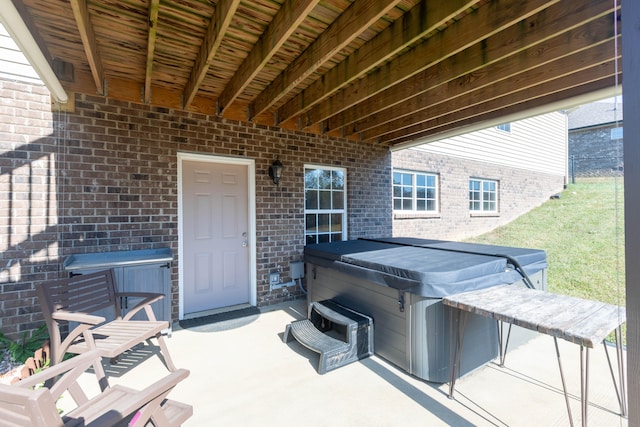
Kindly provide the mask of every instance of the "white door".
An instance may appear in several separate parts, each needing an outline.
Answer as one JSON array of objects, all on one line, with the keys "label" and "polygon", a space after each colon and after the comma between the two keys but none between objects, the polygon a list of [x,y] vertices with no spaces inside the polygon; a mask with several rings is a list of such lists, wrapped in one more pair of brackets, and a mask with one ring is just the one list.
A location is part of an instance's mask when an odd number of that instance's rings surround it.
[{"label": "white door", "polygon": [[250,244],[248,184],[249,166],[240,164],[215,163],[191,160],[182,160],[182,256],[181,260],[183,307],[183,313],[188,314],[250,302]]}]

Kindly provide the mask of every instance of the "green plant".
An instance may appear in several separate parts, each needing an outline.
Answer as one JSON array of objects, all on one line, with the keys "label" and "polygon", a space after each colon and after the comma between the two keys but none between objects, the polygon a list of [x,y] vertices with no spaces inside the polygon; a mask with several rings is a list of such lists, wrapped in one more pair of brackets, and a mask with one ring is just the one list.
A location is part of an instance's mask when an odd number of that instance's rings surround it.
[{"label": "green plant", "polygon": [[0,347],[8,351],[12,360],[16,362],[24,363],[29,357],[33,356],[35,351],[42,347],[42,345],[48,338],[48,333],[46,329],[46,325],[42,325],[31,334],[28,331],[23,334],[21,339],[14,340],[7,337],[0,331]]},{"label": "green plant", "polygon": [[[625,301],[624,192],[624,181],[622,177],[601,177],[597,178],[583,178],[578,183],[569,185],[559,199],[550,200],[513,221],[488,233],[467,240],[476,243],[544,249],[547,253],[548,269],[548,291],[623,306]],[[626,330],[626,323],[623,327],[623,337]]]}]

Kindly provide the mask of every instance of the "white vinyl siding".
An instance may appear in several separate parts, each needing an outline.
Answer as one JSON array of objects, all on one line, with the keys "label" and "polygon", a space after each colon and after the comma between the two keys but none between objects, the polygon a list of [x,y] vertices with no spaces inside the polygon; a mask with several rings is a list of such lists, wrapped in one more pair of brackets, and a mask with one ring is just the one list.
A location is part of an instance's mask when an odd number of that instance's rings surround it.
[{"label": "white vinyl siding", "polygon": [[39,77],[17,45],[13,40],[4,26],[0,23],[0,79],[30,83],[38,85],[44,85]]},{"label": "white vinyl siding", "polygon": [[422,145],[414,148],[425,152],[463,158],[516,168],[564,176],[566,172],[567,158],[567,146],[566,115],[557,112],[510,123],[510,132],[505,132],[494,127],[460,136],[445,139]]}]

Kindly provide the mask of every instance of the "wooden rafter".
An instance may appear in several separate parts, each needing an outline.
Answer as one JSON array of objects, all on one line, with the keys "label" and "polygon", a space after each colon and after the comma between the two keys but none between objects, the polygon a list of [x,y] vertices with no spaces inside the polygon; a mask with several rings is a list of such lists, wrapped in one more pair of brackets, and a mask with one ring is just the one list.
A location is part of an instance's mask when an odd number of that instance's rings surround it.
[{"label": "wooden rafter", "polygon": [[287,0],[278,12],[249,54],[245,59],[235,75],[222,92],[218,100],[218,106],[220,114],[224,112],[244,89],[262,69],[317,4],[321,0]]},{"label": "wooden rafter", "polygon": [[[551,60],[545,58],[541,49],[536,52],[524,52],[521,56],[488,67],[478,72],[460,78],[426,93],[418,98],[429,98],[431,101],[428,106],[417,108],[412,112],[402,117],[364,131],[360,134],[363,139],[375,139],[390,132],[398,132],[405,128],[436,118],[445,114],[453,107],[461,108],[477,105],[499,96],[545,83],[551,79],[565,76],[582,69],[591,61],[597,63],[610,61],[614,51],[612,42],[613,36],[610,43],[604,43],[600,45],[590,45],[573,50],[564,48],[564,55],[552,56]],[[513,72],[516,61],[523,58],[527,60],[529,67],[523,71]],[[504,77],[491,78],[494,73]],[[531,50],[537,49],[535,45]]]},{"label": "wooden rafter", "polygon": [[[442,101],[442,97],[436,95],[435,88],[464,76],[475,83],[495,81],[540,65],[541,61],[549,61],[554,59],[562,45],[566,43],[570,46],[568,50],[562,49],[563,53],[575,51],[589,47],[594,37],[609,38],[613,33],[612,15],[605,15],[612,9],[609,0],[599,0],[590,8],[585,7],[569,10],[560,3],[548,8],[544,15],[536,16],[509,28],[427,69],[398,85],[389,88],[370,98],[367,103],[357,105],[337,115],[326,121],[327,131],[333,131],[342,126],[341,134],[348,135],[375,127],[428,107],[434,103]],[[582,23],[594,22],[583,29],[574,31],[578,16]],[[509,58],[498,67],[492,67],[490,73],[486,71],[476,72]],[[590,34],[590,38],[582,37],[583,33]],[[528,28],[527,33],[523,33],[522,28]],[[555,42],[550,40],[557,37]],[[440,87],[439,91],[446,90]]]},{"label": "wooden rafter", "polygon": [[[431,129],[392,141],[376,141],[380,144],[392,145],[395,150],[417,145],[421,139],[428,137],[433,140],[438,135],[442,135],[455,129],[464,129],[479,123],[486,123],[485,128],[510,119],[506,118],[512,115],[520,116],[523,111],[538,111],[542,108],[546,108],[550,105],[557,105],[568,100],[586,95],[611,89],[614,85],[616,78],[614,74],[610,74],[600,79],[587,82],[574,86],[565,87],[555,92],[540,94],[516,105],[511,104],[489,111],[484,111],[478,114],[464,117],[456,121],[454,116],[450,118],[455,121],[451,122],[442,121],[441,125]],[[567,78],[563,82],[570,82],[572,78]]]},{"label": "wooden rafter", "polygon": [[[475,103],[469,107],[462,106],[434,119],[419,123],[382,136],[376,141],[386,144],[398,144],[448,130],[475,121],[481,121],[491,117],[495,118],[503,116],[511,112],[522,111],[532,107],[523,108],[524,104],[531,103],[541,106],[546,103],[538,104],[534,100],[547,96],[555,98],[554,102],[567,97],[567,89],[577,88],[578,92],[570,96],[575,96],[590,93],[581,88],[592,82],[612,79],[616,71],[615,63],[616,59],[612,59],[606,62],[591,66],[576,72],[569,72],[564,76],[508,93],[496,96],[496,87],[487,88],[474,95],[479,99],[485,96],[486,102]],[[613,56],[613,50],[609,44],[608,54]],[[547,100],[546,105],[552,102]],[[608,85],[612,85],[613,79]]]},{"label": "wooden rafter", "polygon": [[71,5],[76,23],[79,31],[83,46],[95,85],[97,93],[104,95],[104,72],[93,28],[90,19],[86,0],[70,0]]},{"label": "wooden rafter", "polygon": [[160,0],[150,0],[149,5],[148,31],[147,48],[147,53],[145,73],[144,98],[145,103],[151,103],[151,88],[153,65],[155,49],[155,43],[157,32],[158,17]]},{"label": "wooden rafter", "polygon": [[609,0],[580,1],[570,7],[560,0],[251,0],[218,0],[211,2],[171,0],[136,2],[115,2],[111,0],[9,0],[15,2],[35,36],[40,34],[50,51],[46,57],[73,70],[63,81],[65,90],[93,95],[97,91],[113,99],[147,103],[204,114],[221,114],[230,120],[251,120],[260,125],[274,125],[355,140],[384,141],[389,144],[408,145],[399,135],[410,138],[440,131],[443,119],[468,120],[451,114],[455,109],[487,106],[490,95],[509,109],[511,98],[502,96],[529,86],[522,76],[539,85],[549,86],[539,75],[543,69],[559,78],[567,73],[559,63],[577,71],[584,65],[567,62],[569,53],[583,53],[588,60],[596,61],[592,48],[611,38],[613,29],[621,17],[611,15],[616,3]]},{"label": "wooden rafter", "polygon": [[37,27],[34,23],[30,13],[27,10],[22,2],[16,0],[12,0],[13,5],[20,15],[23,21],[29,30],[29,31],[42,53],[51,65],[51,63],[53,58],[48,48],[46,43],[40,34]]},{"label": "wooden rafter", "polygon": [[279,122],[283,122],[307,110],[336,92],[341,88],[356,80],[401,51],[422,37],[432,32],[448,21],[473,5],[477,1],[459,0],[445,0],[433,1],[423,0],[409,11],[399,20],[395,22],[327,73],[325,78],[317,80],[306,89],[278,109],[277,116]]},{"label": "wooden rafter", "polygon": [[210,62],[216,54],[224,36],[240,3],[240,0],[220,0],[213,14],[204,39],[201,46],[189,79],[185,87],[183,97],[184,108],[187,109],[191,104],[207,73],[210,66]]},{"label": "wooden rafter", "polygon": [[525,2],[518,0],[509,0],[504,2],[486,4],[469,16],[452,24],[439,34],[435,35],[406,53],[397,57],[375,71],[304,113],[302,122],[306,127],[321,122],[334,115],[380,92],[393,84],[398,84],[406,79],[486,38],[491,36],[559,1],[557,0],[529,0]]},{"label": "wooden rafter", "polygon": [[391,1],[385,0],[355,0],[347,10],[338,17],[325,32],[285,69],[249,106],[250,119],[264,112],[278,101],[301,82],[329,60],[337,53],[346,47],[354,39],[359,36],[362,32],[392,9],[400,0]]}]

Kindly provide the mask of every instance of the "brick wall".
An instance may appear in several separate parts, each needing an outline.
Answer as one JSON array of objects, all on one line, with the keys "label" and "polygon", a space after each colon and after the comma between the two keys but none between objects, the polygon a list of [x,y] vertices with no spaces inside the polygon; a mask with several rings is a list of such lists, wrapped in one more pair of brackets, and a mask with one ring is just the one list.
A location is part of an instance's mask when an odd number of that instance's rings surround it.
[{"label": "brick wall", "polygon": [[0,80],[0,329],[5,335],[15,337],[40,325],[41,317],[36,301],[32,283],[56,276],[58,267],[56,260],[60,251],[57,230],[56,167],[57,141],[53,126],[55,112],[51,112],[49,92],[44,87]]},{"label": "brick wall", "polygon": [[[347,168],[349,238],[387,236],[391,234],[390,153],[384,148],[298,132],[282,132],[275,128],[145,105],[107,100],[98,96],[76,95],[74,112],[51,112],[47,91],[28,85],[0,81],[2,104],[0,114],[1,137],[0,144],[2,203],[0,208],[2,248],[0,268],[2,331],[7,334],[32,328],[41,318],[33,293],[33,282],[62,275],[61,263],[65,256],[74,253],[171,247],[177,262],[178,237],[177,218],[178,192],[177,151],[255,158],[256,170],[257,275],[258,305],[267,305],[299,296],[298,289],[286,288],[269,293],[267,281],[268,273],[274,268],[302,258],[303,244],[303,164],[309,163]],[[267,169],[276,156],[285,164],[285,174],[278,189],[268,177]],[[174,321],[178,315],[178,267],[174,261],[171,276]]]},{"label": "brick wall", "polygon": [[[437,214],[417,215],[394,212],[393,229],[393,236],[408,236],[439,239],[459,240],[484,233],[507,223],[548,200],[550,196],[563,190],[564,177],[544,174],[492,164],[457,158],[453,158],[409,149],[392,153],[392,162],[394,169],[399,169],[435,173],[439,175],[439,184],[440,210]],[[499,181],[499,213],[491,215],[471,215],[469,211],[468,181],[470,177],[490,179]]]},{"label": "brick wall", "polygon": [[587,128],[570,131],[568,140],[569,144],[570,167],[573,167],[572,172],[577,176],[610,176],[622,172],[624,164],[623,153],[623,140],[611,140],[611,130],[616,126],[599,126],[597,127]]}]

